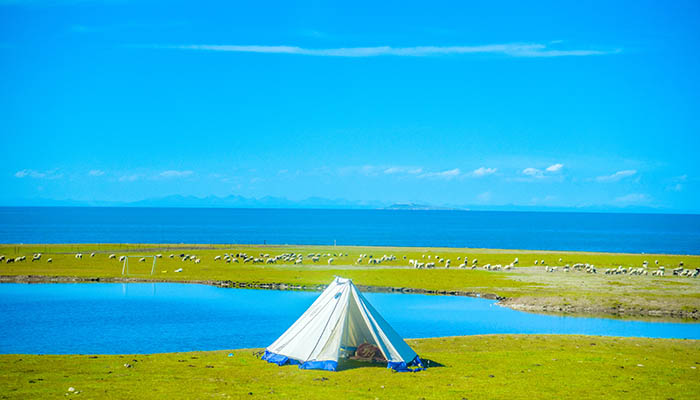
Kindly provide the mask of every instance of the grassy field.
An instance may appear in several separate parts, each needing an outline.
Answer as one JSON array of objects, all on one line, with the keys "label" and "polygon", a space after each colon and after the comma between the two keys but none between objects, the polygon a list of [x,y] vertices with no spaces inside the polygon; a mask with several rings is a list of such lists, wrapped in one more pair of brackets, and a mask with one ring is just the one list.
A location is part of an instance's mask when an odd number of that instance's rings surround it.
[{"label": "grassy field", "polygon": [[0,398],[15,399],[38,398],[192,398],[291,398],[318,399],[338,398],[469,399],[521,399],[544,398],[569,399],[601,398],[612,399],[696,399],[700,397],[700,345],[699,341],[580,336],[516,335],[488,335],[414,340],[407,341],[422,357],[442,366],[415,373],[393,373],[382,365],[355,363],[338,372],[300,370],[294,366],[279,367],[257,359],[250,350],[134,355],[0,355]]},{"label": "grassy field", "polygon": [[[670,270],[683,262],[685,269],[700,268],[700,256],[503,250],[480,249],[304,246],[186,245],[77,244],[73,245],[0,245],[0,254],[7,257],[28,256],[25,262],[0,264],[0,274],[10,280],[25,275],[111,278],[122,277],[122,263],[114,259],[108,259],[108,255],[164,255],[157,262],[155,274],[150,276],[151,262],[139,263],[137,259],[130,259],[130,275],[146,279],[177,281],[228,281],[261,284],[281,283],[310,287],[327,284],[337,275],[353,279],[357,285],[422,289],[437,291],[459,291],[492,294],[506,298],[502,303],[513,308],[538,312],[566,313],[641,318],[700,319],[700,279],[670,276]],[[227,263],[215,260],[216,255],[243,253],[262,258],[287,253],[302,253],[305,257],[302,266],[279,261],[275,264]],[[604,275],[605,268],[640,267],[645,259],[649,264],[649,272],[666,265],[667,275],[662,277],[619,275]],[[509,264],[517,257],[520,261],[512,271],[488,271],[481,269],[456,269],[468,257],[468,265],[476,258],[480,267],[486,264]],[[414,269],[408,265],[408,260],[416,259],[424,263],[437,259],[452,259],[452,267],[448,270],[439,261],[436,269]],[[595,264],[598,274],[575,271],[563,272],[561,266],[577,263]],[[368,265],[366,257],[358,265],[357,260],[360,254],[368,254],[376,258],[392,254],[397,260]],[[310,253],[328,255],[335,259],[332,265],[327,264],[329,257],[322,256],[317,263],[307,257]],[[179,254],[195,255],[201,262],[181,261]],[[540,263],[543,259],[548,266],[559,266],[558,272],[548,273]],[[40,261],[31,262],[31,254],[44,253]],[[77,251],[85,254],[81,260],[74,257]]]}]

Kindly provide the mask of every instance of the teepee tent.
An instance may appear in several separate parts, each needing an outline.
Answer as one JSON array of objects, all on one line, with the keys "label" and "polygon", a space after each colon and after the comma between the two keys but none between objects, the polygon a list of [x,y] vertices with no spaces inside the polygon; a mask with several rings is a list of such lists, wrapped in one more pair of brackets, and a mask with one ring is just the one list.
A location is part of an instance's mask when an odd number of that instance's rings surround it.
[{"label": "teepee tent", "polygon": [[[292,326],[265,350],[263,360],[280,365],[294,364],[303,369],[321,369],[333,371],[337,369],[339,359],[360,352],[358,349],[369,349],[369,353],[363,350],[365,358],[387,362],[388,367],[398,371],[410,371],[409,366],[422,367],[422,362],[416,354],[367,301],[350,279],[337,277]],[[362,356],[356,354],[354,358]]]}]

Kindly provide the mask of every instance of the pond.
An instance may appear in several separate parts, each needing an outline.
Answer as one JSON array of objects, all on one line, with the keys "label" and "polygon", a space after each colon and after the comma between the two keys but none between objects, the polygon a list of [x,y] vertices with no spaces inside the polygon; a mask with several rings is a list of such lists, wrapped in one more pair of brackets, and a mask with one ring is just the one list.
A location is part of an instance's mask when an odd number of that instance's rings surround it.
[{"label": "pond", "polygon": [[[81,283],[77,284],[0,284],[0,353],[57,354],[130,354],[265,347],[271,343],[295,321],[321,292],[236,289],[228,289],[195,284],[159,283]],[[464,297],[403,294],[364,293],[366,297],[390,324],[405,338],[419,338],[462,335],[518,333],[523,334],[576,334],[641,337],[700,339],[700,324],[632,321],[530,314],[497,306],[493,300]]]}]

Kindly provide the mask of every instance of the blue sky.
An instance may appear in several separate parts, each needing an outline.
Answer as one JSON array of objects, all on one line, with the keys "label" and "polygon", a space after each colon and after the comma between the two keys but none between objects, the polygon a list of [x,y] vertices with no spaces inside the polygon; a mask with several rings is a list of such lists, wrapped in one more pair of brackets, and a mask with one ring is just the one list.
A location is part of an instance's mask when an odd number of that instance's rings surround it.
[{"label": "blue sky", "polygon": [[352,2],[352,6],[321,1],[303,2],[51,1],[0,1],[0,129],[3,149],[0,164],[0,204],[20,204],[31,199],[70,199],[86,201],[131,201],[171,195],[264,197],[275,196],[298,200],[314,196],[362,201],[403,202],[486,207],[595,208],[613,211],[646,207],[671,212],[699,212],[700,66],[700,2],[504,2]]}]

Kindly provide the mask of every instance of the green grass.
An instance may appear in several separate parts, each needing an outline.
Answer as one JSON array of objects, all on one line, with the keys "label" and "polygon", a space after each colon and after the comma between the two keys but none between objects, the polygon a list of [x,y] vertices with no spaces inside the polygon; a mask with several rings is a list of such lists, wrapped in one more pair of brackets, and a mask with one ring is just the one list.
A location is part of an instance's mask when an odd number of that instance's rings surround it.
[{"label": "green grass", "polygon": [[[488,335],[414,340],[407,341],[424,358],[443,365],[416,373],[393,373],[382,365],[357,364],[338,372],[301,370],[294,366],[279,367],[257,359],[250,350],[134,355],[0,355],[0,398],[24,399],[31,398],[160,398],[178,399],[201,398],[287,398],[322,399],[336,398],[469,399],[530,399],[534,398],[579,399],[591,398],[622,399],[696,399],[700,397],[700,345],[699,341],[683,340],[544,335]],[[81,393],[67,395],[70,386]],[[132,364],[132,368],[123,367],[125,363]]]},{"label": "green grass", "polygon": [[[327,284],[337,275],[353,279],[359,286],[400,287],[438,291],[462,291],[495,294],[507,298],[504,303],[512,307],[526,310],[629,317],[698,318],[700,306],[700,279],[668,276],[662,277],[618,275],[608,276],[602,273],[605,268],[622,267],[639,267],[645,259],[650,263],[649,271],[656,269],[655,259],[669,270],[682,261],[686,268],[700,268],[700,256],[694,256],[476,249],[430,248],[300,246],[186,245],[77,244],[73,245],[0,245],[0,255],[12,257],[40,252],[45,254],[40,262],[0,263],[0,275],[9,276],[29,275],[77,277],[121,277],[122,265],[118,260],[108,260],[108,254],[152,255],[160,253],[165,257],[158,260],[155,275],[147,275],[152,264],[130,259],[130,269],[142,278],[175,281],[229,281],[252,283],[282,283],[312,287]],[[303,265],[281,264],[226,264],[213,258],[224,253],[244,252],[251,255],[269,254],[273,256],[286,252],[336,254],[334,264],[329,266],[325,257],[317,264],[306,258]],[[455,269],[462,262],[456,258],[466,256],[470,261],[477,257],[479,264],[508,264],[518,257],[519,265],[513,272]],[[534,265],[534,260],[543,260],[551,266],[579,263],[595,264],[599,271],[597,275],[575,272],[546,273],[543,267]],[[452,260],[452,269],[417,270],[408,266],[408,259],[428,260],[428,255]],[[362,253],[380,257],[385,254],[397,256],[397,260],[376,265],[356,264],[357,257]],[[196,254],[201,260],[200,264],[167,258],[170,253]],[[73,256],[81,251],[85,257],[80,261]],[[54,261],[50,264],[45,261],[49,256]],[[94,258],[89,256],[92,251],[97,253]],[[182,273],[173,272],[182,267]]]}]

